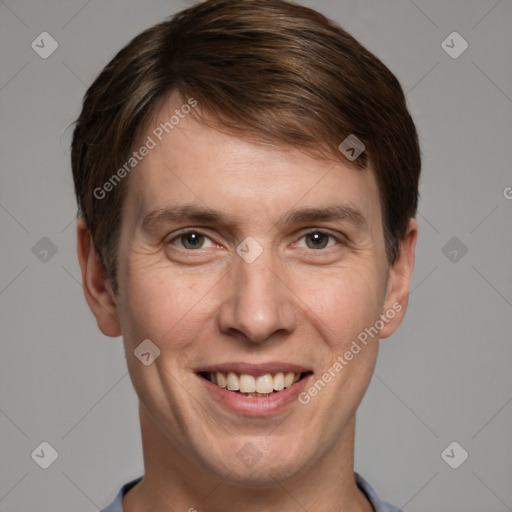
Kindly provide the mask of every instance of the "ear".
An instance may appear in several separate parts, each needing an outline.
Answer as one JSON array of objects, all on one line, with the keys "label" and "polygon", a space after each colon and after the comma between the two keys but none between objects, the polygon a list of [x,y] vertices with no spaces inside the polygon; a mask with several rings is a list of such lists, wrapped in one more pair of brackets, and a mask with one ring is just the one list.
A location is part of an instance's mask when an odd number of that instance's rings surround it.
[{"label": "ear", "polygon": [[81,269],[84,294],[89,307],[96,318],[98,326],[102,333],[111,337],[116,337],[121,335],[121,331],[115,298],[106,270],[101,260],[94,247],[89,229],[83,216],[77,223],[77,247],[78,257]]},{"label": "ear", "polygon": [[385,338],[393,334],[401,323],[405,315],[407,309],[412,272],[414,267],[415,259],[415,250],[418,232],[418,225],[416,219],[410,217],[408,227],[405,236],[399,247],[399,253],[393,265],[389,270],[387,292],[381,317],[384,322],[384,326],[380,331],[379,338]]}]

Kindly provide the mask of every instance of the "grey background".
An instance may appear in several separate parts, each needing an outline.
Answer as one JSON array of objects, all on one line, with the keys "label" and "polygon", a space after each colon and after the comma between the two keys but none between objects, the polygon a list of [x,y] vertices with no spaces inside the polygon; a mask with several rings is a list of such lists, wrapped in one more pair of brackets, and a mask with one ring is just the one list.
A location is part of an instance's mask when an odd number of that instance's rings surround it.
[{"label": "grey background", "polygon": [[[512,171],[512,1],[317,0],[304,2],[338,21],[389,66],[402,82],[422,139],[423,169],[419,215],[420,233],[410,306],[404,324],[392,338],[383,341],[374,378],[359,412],[356,446],[356,469],[372,484],[380,496],[409,512],[439,511],[492,512],[512,510],[512,342],[512,199]],[[2,338],[0,348],[0,511],[93,511],[108,504],[123,483],[143,473],[136,397],[128,377],[121,340],[106,338],[99,332],[83,298],[75,249],[74,215],[76,211],[69,160],[70,125],[79,113],[83,93],[102,67],[132,36],[189,4],[177,1],[95,0],[0,0],[0,166],[0,227],[2,232],[0,283]],[[30,454],[44,440],[58,451],[58,458],[46,471],[36,464]],[[453,60],[440,45],[452,31],[458,31],[470,46],[459,58]],[[31,42],[45,30],[60,44],[50,58],[42,59],[31,47]],[[449,467],[440,454],[454,440],[470,454],[458,470]],[[56,254],[40,252],[49,243],[40,238],[46,237],[56,246]],[[456,245],[442,248],[454,236]],[[461,243],[469,249],[462,259]]]}]

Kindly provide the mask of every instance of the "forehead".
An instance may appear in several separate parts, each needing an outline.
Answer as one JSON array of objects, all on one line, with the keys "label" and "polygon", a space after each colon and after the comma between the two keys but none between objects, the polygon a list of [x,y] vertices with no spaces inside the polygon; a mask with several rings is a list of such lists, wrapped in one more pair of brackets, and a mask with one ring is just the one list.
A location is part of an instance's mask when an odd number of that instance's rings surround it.
[{"label": "forehead", "polygon": [[247,216],[253,218],[282,216],[294,207],[347,206],[360,211],[369,222],[380,224],[379,196],[374,174],[370,168],[363,170],[355,169],[339,160],[318,159],[297,148],[270,143],[209,126],[195,118],[193,108],[188,98],[181,99],[175,92],[159,109],[147,124],[137,144],[152,146],[131,174],[124,206],[137,209],[137,217],[142,218],[149,212],[164,208],[170,204],[196,204],[226,212],[241,219]]}]

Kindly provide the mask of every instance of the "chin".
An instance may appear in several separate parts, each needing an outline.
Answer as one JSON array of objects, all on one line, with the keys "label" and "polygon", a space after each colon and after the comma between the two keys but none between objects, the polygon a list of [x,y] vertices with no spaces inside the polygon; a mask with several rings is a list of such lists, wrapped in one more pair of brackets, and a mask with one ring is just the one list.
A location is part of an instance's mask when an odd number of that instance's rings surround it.
[{"label": "chin", "polygon": [[203,446],[204,454],[203,464],[224,478],[228,478],[231,483],[246,487],[251,486],[258,487],[275,486],[276,482],[285,480],[304,470],[309,459],[305,447],[296,442],[284,443],[282,437],[269,438],[261,437],[241,436],[239,440],[231,437],[224,446],[220,442],[217,446],[222,448],[212,455],[211,447]]}]

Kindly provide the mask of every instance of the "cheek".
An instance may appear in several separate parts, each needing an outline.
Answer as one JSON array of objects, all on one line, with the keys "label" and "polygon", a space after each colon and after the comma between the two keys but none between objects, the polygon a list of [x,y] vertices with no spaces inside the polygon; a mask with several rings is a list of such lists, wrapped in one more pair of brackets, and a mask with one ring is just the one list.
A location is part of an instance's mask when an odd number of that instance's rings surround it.
[{"label": "cheek", "polygon": [[341,268],[323,277],[313,276],[302,280],[301,289],[301,297],[304,297],[304,301],[326,328],[326,337],[332,349],[341,350],[355,338],[364,328],[374,324],[379,316],[382,305],[384,291],[384,280],[373,266],[369,264],[364,266]]},{"label": "cheek", "polygon": [[215,285],[215,279],[173,271],[161,265],[142,265],[135,262],[127,267],[123,279],[124,286],[122,305],[120,313],[121,321],[126,332],[125,337],[133,344],[137,344],[144,339],[151,339],[161,348],[181,352],[197,338],[198,331],[208,314],[206,310]]}]

